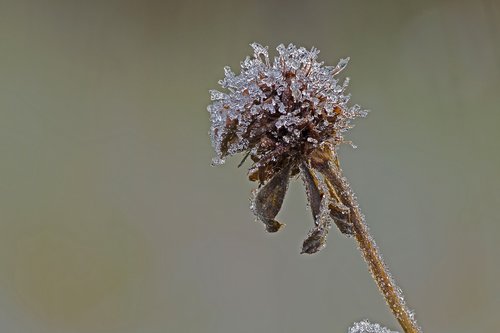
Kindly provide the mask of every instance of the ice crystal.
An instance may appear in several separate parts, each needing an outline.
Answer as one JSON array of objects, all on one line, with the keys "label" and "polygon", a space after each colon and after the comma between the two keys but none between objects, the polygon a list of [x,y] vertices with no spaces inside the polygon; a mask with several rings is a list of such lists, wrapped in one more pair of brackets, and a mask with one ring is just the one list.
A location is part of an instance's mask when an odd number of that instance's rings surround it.
[{"label": "ice crystal", "polygon": [[371,323],[366,320],[365,321],[354,323],[352,327],[349,328],[348,333],[399,333],[395,331],[390,331],[390,330],[380,325],[375,323],[375,324]]}]

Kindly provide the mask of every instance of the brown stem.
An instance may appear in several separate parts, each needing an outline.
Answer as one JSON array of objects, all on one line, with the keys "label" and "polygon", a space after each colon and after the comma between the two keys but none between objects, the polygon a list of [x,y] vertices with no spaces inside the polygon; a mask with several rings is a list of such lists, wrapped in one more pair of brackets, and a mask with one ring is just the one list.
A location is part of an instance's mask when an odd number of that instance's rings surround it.
[{"label": "brown stem", "polygon": [[377,246],[370,234],[366,224],[358,206],[356,199],[350,188],[349,184],[342,175],[341,170],[337,163],[331,163],[329,158],[326,159],[324,155],[317,158],[313,158],[312,163],[315,168],[323,174],[325,178],[333,187],[337,192],[341,199],[343,204],[350,209],[349,217],[353,227],[354,235],[357,241],[363,257],[368,265],[373,278],[391,310],[403,329],[405,333],[423,333],[417,324],[412,312],[406,306],[401,290],[396,284],[391,275],[380,254]]}]

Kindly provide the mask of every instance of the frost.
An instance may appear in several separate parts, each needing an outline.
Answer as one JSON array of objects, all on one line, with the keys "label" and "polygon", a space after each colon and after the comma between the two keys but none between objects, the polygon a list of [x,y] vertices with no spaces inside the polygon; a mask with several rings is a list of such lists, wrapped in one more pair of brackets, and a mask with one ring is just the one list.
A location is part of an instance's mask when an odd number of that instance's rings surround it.
[{"label": "frost", "polygon": [[283,127],[288,128],[292,127],[298,123],[300,121],[299,118],[293,116],[293,114],[287,113],[289,114],[282,115],[279,117],[275,124],[276,128],[279,129]]},{"label": "frost", "polygon": [[293,80],[290,85],[290,89],[292,93],[293,98],[297,101],[299,101],[302,94],[299,83],[297,81]]},{"label": "frost", "polygon": [[219,100],[223,100],[226,96],[227,95],[223,93],[216,90],[210,90],[211,99],[212,101]]},{"label": "frost", "polygon": [[251,46],[254,50],[254,57],[257,59],[261,60],[261,55],[264,56],[265,62],[268,67],[269,65],[269,58],[268,54],[267,47],[263,47],[263,46],[257,43],[252,43]]},{"label": "frost", "polygon": [[390,330],[380,325],[375,323],[375,324],[371,323],[366,320],[364,321],[355,323],[349,328],[348,333],[399,333],[395,331],[390,331]]},{"label": "frost", "polygon": [[347,58],[343,59],[340,60],[337,65],[333,70],[333,72],[332,74],[334,75],[342,71],[347,65],[350,59],[348,56]]},{"label": "frost", "polygon": [[278,110],[281,114],[286,114],[286,109],[284,104],[281,101],[277,104],[279,105]]},{"label": "frost", "polygon": [[[309,50],[290,44],[286,46],[282,44],[277,47],[277,56],[270,58],[268,48],[257,43],[252,43],[253,55],[245,58],[241,63],[241,73],[235,74],[230,67],[224,67],[224,78],[218,82],[225,91],[210,90],[211,105],[207,109],[211,116],[211,123],[210,135],[215,152],[217,165],[227,156],[252,149],[261,142],[261,136],[272,130],[280,129],[279,134],[273,132],[274,139],[285,142],[298,147],[306,143],[306,138],[299,136],[307,121],[309,130],[315,132],[314,137],[319,145],[328,142],[335,144],[343,142],[342,133],[351,127],[350,121],[367,113],[358,106],[348,106],[350,95],[345,93],[350,79],[345,79],[341,85],[335,76],[347,66],[349,58],[341,59],[335,67],[324,66],[318,59],[319,50],[313,47]],[[268,153],[265,149],[259,150],[263,156]],[[272,122],[268,126],[265,122]],[[270,149],[275,145],[269,145]]]}]

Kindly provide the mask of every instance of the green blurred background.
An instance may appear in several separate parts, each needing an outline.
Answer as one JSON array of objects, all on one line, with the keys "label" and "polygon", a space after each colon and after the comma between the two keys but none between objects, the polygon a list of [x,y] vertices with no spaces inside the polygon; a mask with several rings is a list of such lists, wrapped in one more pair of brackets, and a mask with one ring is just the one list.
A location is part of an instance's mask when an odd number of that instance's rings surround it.
[{"label": "green blurred background", "polygon": [[312,223],[300,181],[293,183],[280,217],[288,226],[276,235],[267,235],[249,211],[250,184],[243,169],[236,169],[239,157],[216,169],[209,166],[213,155],[209,140],[208,89],[216,88],[226,64],[238,69],[239,61],[252,52],[248,44],[257,41],[274,49],[280,42],[320,48],[320,58],[332,66],[342,57],[352,57],[346,75],[351,77],[352,100],[373,111],[347,135],[359,148],[342,147],[340,159],[384,256],[426,332],[453,333],[494,332],[498,329],[500,302],[499,268],[500,144],[500,1],[188,1],[46,1],[0,0],[0,332],[100,333],[159,332],[247,333],[260,332],[345,332],[352,322],[366,318],[399,329],[372,281],[353,241],[332,231],[327,249],[312,257],[299,255],[301,243]]}]

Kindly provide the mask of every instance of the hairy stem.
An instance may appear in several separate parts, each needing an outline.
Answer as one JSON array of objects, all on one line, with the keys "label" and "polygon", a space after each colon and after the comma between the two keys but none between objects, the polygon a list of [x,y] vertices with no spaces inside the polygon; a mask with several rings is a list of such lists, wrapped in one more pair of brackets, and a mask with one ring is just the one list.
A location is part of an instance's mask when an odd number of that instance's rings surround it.
[{"label": "hairy stem", "polygon": [[384,262],[376,244],[369,232],[355,198],[346,179],[342,175],[341,170],[337,163],[333,163],[323,155],[322,158],[314,158],[312,162],[314,167],[324,175],[325,179],[329,182],[339,195],[343,204],[349,208],[349,219],[352,224],[354,235],[358,243],[360,251],[368,266],[373,278],[391,310],[403,329],[405,333],[423,333],[417,324],[412,312],[406,306],[401,289],[397,286]]}]

